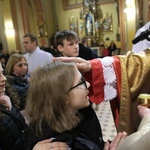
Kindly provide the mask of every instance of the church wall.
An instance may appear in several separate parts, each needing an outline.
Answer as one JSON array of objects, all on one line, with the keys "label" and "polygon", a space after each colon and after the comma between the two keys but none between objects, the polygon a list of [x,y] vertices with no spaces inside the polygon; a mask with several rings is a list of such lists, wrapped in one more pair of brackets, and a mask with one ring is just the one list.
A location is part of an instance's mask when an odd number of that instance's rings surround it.
[{"label": "church wall", "polygon": [[[52,34],[58,30],[62,30],[69,29],[69,19],[71,19],[71,17],[75,17],[73,18],[78,21],[78,34],[81,38],[85,38],[85,30],[84,19],[80,19],[80,14],[81,8],[77,8],[66,10],[63,9],[63,5],[62,0],[38,0],[42,3],[43,13],[46,25],[47,31],[47,37],[48,43]],[[33,0],[23,0],[22,2],[28,2],[29,10],[30,11],[25,12],[25,10],[20,7],[19,3],[15,3],[17,10],[16,9],[17,15],[17,19],[19,31],[19,37],[22,48],[22,36],[27,32],[31,32],[37,35],[38,35],[37,16],[36,10],[33,5],[37,2]],[[113,24],[112,23],[113,31],[111,32],[101,32],[100,30],[100,36],[102,36],[102,38],[99,37],[99,41],[97,42],[104,41],[108,46],[110,42],[112,40],[114,40],[117,45],[117,47],[122,47],[121,42],[123,41],[117,41],[117,35],[121,34],[122,31],[120,27],[118,27],[118,18],[116,8],[116,3],[111,3],[107,4],[103,4],[98,6],[98,8],[102,13],[104,18],[107,12],[112,14]],[[16,49],[16,45],[15,38],[8,38],[5,34],[5,26],[4,22],[8,20],[12,21],[12,18],[10,8],[10,0],[2,0],[4,1],[0,1],[0,21],[4,23],[0,24],[1,29],[0,34],[1,39],[5,49],[10,49],[8,50]],[[132,40],[134,37],[136,30],[136,23],[135,18],[130,18],[131,16],[134,17],[136,16],[129,14],[128,17],[125,13],[124,15],[126,16],[122,23],[121,24],[124,28],[124,32],[126,33],[122,36],[125,36],[125,44],[127,45],[122,48],[126,50],[131,50],[132,48]],[[123,11],[125,5],[124,3],[122,10],[119,14],[123,14]],[[144,1],[144,12],[146,7],[145,3],[149,0],[145,0],[147,1]],[[83,31],[79,30],[81,26],[82,24],[83,26]],[[30,18],[25,22],[26,16]],[[120,0],[118,1],[123,3],[124,1],[125,0]],[[22,12],[24,12],[24,19],[23,17]],[[15,1],[21,2],[21,1],[17,0]],[[145,17],[144,19],[145,23],[146,21]],[[131,1],[135,2],[135,0]],[[13,25],[12,28],[13,30]]]},{"label": "church wall", "polygon": [[[58,6],[54,8],[56,9],[56,13],[55,16],[58,21],[59,26],[59,30],[69,29],[69,19],[72,17],[74,17],[75,21],[77,18],[78,24],[78,36],[79,34],[80,38],[84,38],[85,36],[85,24],[84,19],[80,19],[80,12],[81,8],[70,9],[68,10],[63,10],[63,7],[62,0],[55,0],[55,7],[56,5]],[[109,3],[107,4],[99,5],[99,7],[98,9],[102,11],[98,13],[100,13],[102,12],[104,18],[106,14],[107,13],[112,14],[113,24],[113,31],[111,32],[101,32],[98,34],[102,34],[104,35],[102,39],[108,46],[111,40],[114,40],[119,48],[121,45],[119,40],[117,43],[116,37],[117,29],[119,32],[118,23],[118,18],[116,8],[116,3]],[[82,23],[83,27],[83,31],[84,32],[80,31],[80,23]],[[105,39],[109,38],[110,40],[108,41]],[[100,39],[98,44],[99,44],[101,40]]]}]

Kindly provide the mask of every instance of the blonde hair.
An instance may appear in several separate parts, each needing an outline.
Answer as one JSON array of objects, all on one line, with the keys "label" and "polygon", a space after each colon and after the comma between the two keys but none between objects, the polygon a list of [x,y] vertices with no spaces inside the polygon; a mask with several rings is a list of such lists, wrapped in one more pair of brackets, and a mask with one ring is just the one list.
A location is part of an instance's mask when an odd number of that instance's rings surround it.
[{"label": "blonde hair", "polygon": [[12,70],[15,64],[16,64],[22,60],[23,58],[26,62],[26,59],[23,55],[16,53],[14,54],[13,54],[9,57],[5,70],[5,74],[7,75],[11,75],[11,74],[13,70]]},{"label": "blonde hair", "polygon": [[69,92],[67,93],[68,90],[73,86],[75,75],[75,70],[76,68],[74,63],[65,63],[60,61],[56,61],[39,68],[32,74],[31,79],[29,90],[30,91],[28,95],[26,109],[27,112],[32,119],[31,123],[35,124],[36,128],[36,132],[41,134],[43,133],[42,124],[43,122],[47,122],[48,125],[55,131],[60,132],[58,133],[64,132],[64,131],[73,129],[80,121],[79,117],[77,116],[69,104],[66,103]]}]

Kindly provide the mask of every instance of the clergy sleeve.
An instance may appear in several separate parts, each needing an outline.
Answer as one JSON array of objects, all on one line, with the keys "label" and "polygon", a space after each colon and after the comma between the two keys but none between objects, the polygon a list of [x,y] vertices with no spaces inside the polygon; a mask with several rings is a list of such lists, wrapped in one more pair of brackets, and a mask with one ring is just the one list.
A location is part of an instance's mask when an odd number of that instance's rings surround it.
[{"label": "clergy sleeve", "polygon": [[94,103],[98,104],[105,100],[110,100],[114,99],[117,95],[116,84],[116,76],[114,68],[114,59],[111,57],[106,57],[102,59],[96,59],[90,60],[92,67],[91,71],[87,73],[85,73],[85,77],[87,81],[91,84],[90,91],[90,100]]},{"label": "clergy sleeve", "polygon": [[105,85],[103,74],[102,65],[99,60],[100,59],[92,59],[94,60],[90,60],[90,62],[92,66],[92,70],[89,72],[84,74],[85,78],[91,85],[89,91],[90,89],[90,100],[94,103],[98,104],[104,100],[104,83]]}]

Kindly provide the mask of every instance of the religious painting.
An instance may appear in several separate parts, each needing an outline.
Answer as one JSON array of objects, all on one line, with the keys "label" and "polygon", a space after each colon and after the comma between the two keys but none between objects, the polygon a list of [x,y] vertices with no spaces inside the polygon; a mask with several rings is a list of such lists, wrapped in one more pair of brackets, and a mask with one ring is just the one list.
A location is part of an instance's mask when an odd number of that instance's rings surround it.
[{"label": "religious painting", "polygon": [[69,20],[69,29],[75,31],[78,35],[78,21],[76,17],[76,20],[74,16],[71,16]]},{"label": "religious painting", "polygon": [[106,14],[102,20],[102,30],[108,32],[112,32],[113,31],[112,18],[112,14],[110,13],[106,13]]}]

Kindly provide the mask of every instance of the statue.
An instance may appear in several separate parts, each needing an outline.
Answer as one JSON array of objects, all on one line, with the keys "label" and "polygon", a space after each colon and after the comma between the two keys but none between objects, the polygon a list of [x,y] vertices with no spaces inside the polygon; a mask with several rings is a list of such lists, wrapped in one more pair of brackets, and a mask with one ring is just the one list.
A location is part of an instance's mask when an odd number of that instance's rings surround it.
[{"label": "statue", "polygon": [[90,36],[93,35],[93,18],[92,14],[89,14],[89,12],[86,16],[85,21],[86,35],[86,36]]},{"label": "statue", "polygon": [[98,32],[100,27],[100,23],[99,20],[97,20],[94,22],[95,32]]},{"label": "statue", "polygon": [[46,37],[47,35],[46,25],[45,22],[44,22],[40,20],[38,23],[38,36],[41,37]]}]

